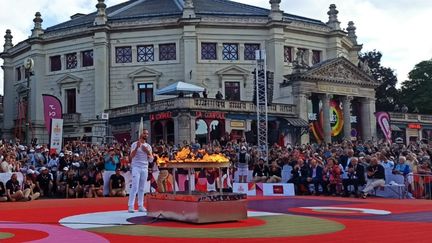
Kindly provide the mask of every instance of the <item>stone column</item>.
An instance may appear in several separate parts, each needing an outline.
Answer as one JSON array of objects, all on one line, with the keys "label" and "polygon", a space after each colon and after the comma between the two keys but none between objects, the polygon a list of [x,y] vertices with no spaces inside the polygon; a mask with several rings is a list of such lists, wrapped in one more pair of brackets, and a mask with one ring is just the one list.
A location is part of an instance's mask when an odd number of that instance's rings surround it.
[{"label": "stone column", "polygon": [[326,143],[331,143],[331,132],[330,113],[330,96],[326,94],[322,95],[321,94],[320,98],[322,102],[323,120],[322,125],[323,123],[324,141]]},{"label": "stone column", "polygon": [[[294,105],[295,103],[297,110],[298,117],[306,121],[308,121],[308,109],[307,104],[308,98],[310,95],[306,93],[301,93],[301,92],[294,96]],[[305,134],[301,136],[301,144],[305,144],[310,142],[310,138],[309,134]]]},{"label": "stone column", "polygon": [[353,98],[350,96],[346,96],[342,98],[343,109],[344,125],[344,139],[348,140],[349,142],[351,139],[351,102]]},{"label": "stone column", "polygon": [[375,99],[373,98],[363,98],[361,102],[361,111],[362,133],[362,137],[364,141],[368,141],[374,139],[376,139],[376,129],[375,108]]},{"label": "stone column", "polygon": [[96,31],[94,35],[94,65],[95,69],[94,88],[95,103],[94,110],[94,114],[100,116],[105,110],[110,108],[109,105],[109,96],[108,92],[109,82],[109,64],[111,61],[109,58],[109,43],[108,36],[107,32],[103,29],[99,30],[101,31]]}]

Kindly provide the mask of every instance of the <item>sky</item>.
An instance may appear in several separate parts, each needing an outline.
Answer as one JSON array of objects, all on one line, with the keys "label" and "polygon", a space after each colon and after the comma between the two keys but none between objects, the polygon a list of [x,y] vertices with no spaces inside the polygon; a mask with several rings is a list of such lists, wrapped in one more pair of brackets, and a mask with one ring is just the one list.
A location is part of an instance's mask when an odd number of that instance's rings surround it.
[{"label": "sky", "polygon": [[[348,21],[354,21],[359,44],[363,44],[363,52],[375,50],[382,52],[383,56],[382,61],[383,66],[392,68],[396,74],[400,83],[408,79],[408,73],[418,63],[432,58],[432,32],[430,27],[432,10],[432,0],[300,0],[282,0],[281,8],[284,12],[320,20],[324,22],[328,21],[327,11],[330,4],[335,3],[339,12],[338,18],[341,23],[341,28],[346,28]],[[95,11],[96,0],[1,0],[0,17],[0,52],[3,51],[4,37],[6,29],[11,29],[13,37],[13,45],[28,38],[33,27],[33,20],[35,12],[41,12],[43,20],[42,27],[46,28],[68,20],[74,13],[89,13]],[[269,0],[235,0],[235,1],[266,8],[270,8]],[[108,7],[127,0],[105,0]],[[3,73],[0,69],[0,94],[3,94]],[[0,58],[0,65],[4,62]]]}]

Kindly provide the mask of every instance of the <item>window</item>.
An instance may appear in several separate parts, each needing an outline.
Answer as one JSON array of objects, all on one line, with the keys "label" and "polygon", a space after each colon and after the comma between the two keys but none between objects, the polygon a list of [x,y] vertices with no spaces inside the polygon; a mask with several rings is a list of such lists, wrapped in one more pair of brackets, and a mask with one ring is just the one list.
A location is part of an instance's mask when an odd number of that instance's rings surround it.
[{"label": "window", "polygon": [[292,61],[292,47],[286,46],[284,46],[284,62],[289,63],[293,62]]},{"label": "window", "polygon": [[151,83],[140,83],[142,84],[138,84],[138,104],[140,104],[149,103],[153,101],[153,84]]},{"label": "window", "polygon": [[240,101],[240,82],[225,82],[225,94],[226,100],[239,101]]},{"label": "window", "polygon": [[77,54],[75,53],[69,53],[71,54],[66,54],[66,69],[75,69],[77,66]]},{"label": "window", "polygon": [[171,43],[167,44],[160,44],[159,47],[159,60],[161,61],[176,60],[176,44],[174,43]]},{"label": "window", "polygon": [[131,63],[132,61],[132,48],[129,46],[125,47],[116,47],[116,63]]},{"label": "window", "polygon": [[312,63],[313,65],[321,62],[321,51],[315,50],[313,50],[312,53]]},{"label": "window", "polygon": [[21,67],[17,67],[16,70],[16,81],[20,81],[22,78]]},{"label": "window", "polygon": [[154,61],[154,46],[152,45],[144,45],[142,46],[138,46],[137,49],[137,61],[140,62],[145,62]]},{"label": "window", "polygon": [[83,51],[82,54],[82,66],[84,67],[93,66],[93,50],[86,50],[88,51]]},{"label": "window", "polygon": [[68,89],[65,91],[66,95],[66,103],[67,111],[66,109],[67,114],[71,114],[76,113],[76,89]]},{"label": "window", "polygon": [[204,60],[216,60],[217,58],[216,43],[201,43],[201,59]]},{"label": "window", "polygon": [[238,60],[238,44],[228,43],[224,43],[223,46],[223,53],[222,51],[223,56],[223,60]]},{"label": "window", "polygon": [[255,60],[255,52],[256,50],[260,50],[260,44],[245,44],[244,47],[244,60]]},{"label": "window", "polygon": [[51,56],[50,59],[50,70],[53,71],[57,71],[61,70],[61,56],[59,55],[55,55],[57,56]]}]

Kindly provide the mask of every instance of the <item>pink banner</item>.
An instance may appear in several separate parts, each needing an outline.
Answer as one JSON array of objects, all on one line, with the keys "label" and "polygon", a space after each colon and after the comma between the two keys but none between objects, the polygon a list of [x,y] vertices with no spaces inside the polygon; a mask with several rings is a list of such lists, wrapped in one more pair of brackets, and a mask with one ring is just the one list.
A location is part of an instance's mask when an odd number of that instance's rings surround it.
[{"label": "pink banner", "polygon": [[390,142],[391,142],[391,132],[390,121],[390,117],[388,113],[386,112],[377,112],[375,114],[380,127],[385,136],[387,141]]},{"label": "pink banner", "polygon": [[51,119],[61,119],[62,117],[62,105],[60,100],[56,97],[52,95],[44,94],[42,94],[43,98],[44,111],[44,115],[45,127],[50,134],[51,130]]}]

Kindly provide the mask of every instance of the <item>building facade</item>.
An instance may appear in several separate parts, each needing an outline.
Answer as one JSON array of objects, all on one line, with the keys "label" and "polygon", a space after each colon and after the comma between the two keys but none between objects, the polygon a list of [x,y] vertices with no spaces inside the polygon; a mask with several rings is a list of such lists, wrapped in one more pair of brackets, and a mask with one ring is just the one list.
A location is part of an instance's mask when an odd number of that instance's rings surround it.
[{"label": "building facade", "polygon": [[[31,37],[13,46],[11,30],[6,32],[3,52],[0,56],[4,60],[5,100],[3,133],[5,138],[22,137],[36,137],[47,143],[48,135],[44,125],[42,94],[46,93],[58,97],[63,103],[65,139],[85,138],[94,141],[111,134],[119,141],[135,138],[141,117],[151,132],[153,142],[162,139],[175,143],[196,140],[209,143],[213,139],[246,137],[250,142],[255,139],[256,116],[254,75],[256,50],[266,49],[267,69],[273,79],[268,85],[269,142],[301,143],[357,137],[371,139],[376,136],[374,90],[379,84],[372,79],[366,65],[359,63],[358,54],[362,46],[357,43],[354,25],[351,21],[345,31],[341,29],[335,4],[330,6],[326,22],[284,13],[280,8],[280,0],[270,0],[269,10],[226,0],[133,0],[107,7],[103,0],[98,0],[94,14],[74,14],[69,21],[43,29],[41,13],[36,13]],[[180,97],[155,95],[156,91],[179,80],[206,88],[206,96]],[[32,75],[26,75],[23,63],[28,57],[35,61]],[[219,90],[222,96],[215,99]]]}]

